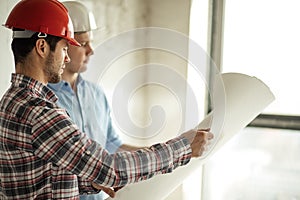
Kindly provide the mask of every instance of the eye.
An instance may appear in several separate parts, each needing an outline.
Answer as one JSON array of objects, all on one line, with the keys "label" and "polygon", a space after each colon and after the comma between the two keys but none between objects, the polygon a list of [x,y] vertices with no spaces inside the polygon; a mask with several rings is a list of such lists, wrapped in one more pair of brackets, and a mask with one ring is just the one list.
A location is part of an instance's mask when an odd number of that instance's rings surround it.
[{"label": "eye", "polygon": [[87,42],[84,42],[80,43],[82,47],[86,47],[89,43]]}]

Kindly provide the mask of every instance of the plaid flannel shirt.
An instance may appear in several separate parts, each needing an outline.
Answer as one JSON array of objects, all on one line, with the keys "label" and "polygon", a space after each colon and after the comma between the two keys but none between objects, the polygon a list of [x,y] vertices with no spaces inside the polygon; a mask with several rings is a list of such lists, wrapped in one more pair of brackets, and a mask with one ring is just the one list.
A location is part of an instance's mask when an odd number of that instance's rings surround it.
[{"label": "plaid flannel shirt", "polygon": [[92,181],[105,186],[121,186],[150,178],[157,174],[168,173],[179,166],[187,164],[191,157],[191,149],[187,140],[181,137],[176,138],[165,143],[158,144],[133,152],[119,152],[115,154],[110,154],[97,143],[86,137],[71,120],[63,109],[59,108],[55,103],[58,97],[46,86],[35,80],[20,74],[12,74],[12,84],[1,100],[0,105],[0,199],[79,199],[79,194],[96,192],[91,186]]}]

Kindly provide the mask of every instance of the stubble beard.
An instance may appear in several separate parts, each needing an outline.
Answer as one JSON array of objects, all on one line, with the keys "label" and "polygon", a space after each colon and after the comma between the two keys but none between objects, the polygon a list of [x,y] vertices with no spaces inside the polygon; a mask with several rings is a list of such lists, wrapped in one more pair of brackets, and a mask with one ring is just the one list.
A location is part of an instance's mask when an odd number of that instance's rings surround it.
[{"label": "stubble beard", "polygon": [[51,83],[56,83],[60,82],[62,78],[61,75],[58,70],[55,65],[54,58],[53,54],[51,53],[50,53],[47,58],[45,64],[46,65],[44,71],[45,74],[48,78],[48,82]]}]

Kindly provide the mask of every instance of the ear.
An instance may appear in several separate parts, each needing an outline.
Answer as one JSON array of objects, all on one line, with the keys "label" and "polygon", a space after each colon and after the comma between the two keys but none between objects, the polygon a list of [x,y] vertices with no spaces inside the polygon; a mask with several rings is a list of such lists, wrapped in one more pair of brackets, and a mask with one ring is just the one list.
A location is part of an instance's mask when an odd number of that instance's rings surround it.
[{"label": "ear", "polygon": [[49,46],[45,39],[38,39],[36,42],[35,49],[36,47],[37,54],[44,58],[48,55],[49,47]]}]

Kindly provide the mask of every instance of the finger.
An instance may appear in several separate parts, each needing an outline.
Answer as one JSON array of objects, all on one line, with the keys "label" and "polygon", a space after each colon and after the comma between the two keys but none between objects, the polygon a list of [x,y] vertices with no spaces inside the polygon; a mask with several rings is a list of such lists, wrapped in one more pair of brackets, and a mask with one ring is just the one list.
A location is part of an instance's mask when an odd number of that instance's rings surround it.
[{"label": "finger", "polygon": [[117,187],[113,188],[115,192],[116,192],[123,188],[124,187]]},{"label": "finger", "polygon": [[196,130],[199,131],[204,131],[209,132],[210,130],[210,128],[200,128]]},{"label": "finger", "polygon": [[101,190],[108,194],[111,198],[114,198],[115,196],[115,192],[112,188],[101,186],[103,185],[99,185],[93,182],[92,183],[93,187],[99,190]]},{"label": "finger", "polygon": [[203,145],[203,147],[207,145],[208,141],[207,140],[203,140],[201,144],[202,147]]},{"label": "finger", "polygon": [[206,146],[210,146],[212,143],[212,141],[210,139],[206,144]]},{"label": "finger", "polygon": [[102,190],[106,193],[112,198],[116,197],[115,196],[115,191],[113,189],[105,187],[104,186]]},{"label": "finger", "polygon": [[207,133],[207,138],[210,140],[214,138],[214,134],[210,132]]},{"label": "finger", "polygon": [[198,131],[196,135],[194,136],[197,137],[197,140],[202,140],[200,141],[205,140],[206,140],[210,138],[211,137],[213,137],[212,133],[211,135],[210,132],[204,131]]},{"label": "finger", "polygon": [[200,157],[203,153],[205,151],[205,147],[203,145],[196,154],[197,157]]},{"label": "finger", "polygon": [[209,132],[211,130],[208,128],[206,129],[197,129],[197,133],[196,131],[197,134],[200,133],[204,134],[205,133]]},{"label": "finger", "polygon": [[98,190],[102,190],[103,186],[101,186],[93,182],[92,181],[92,186]]}]

